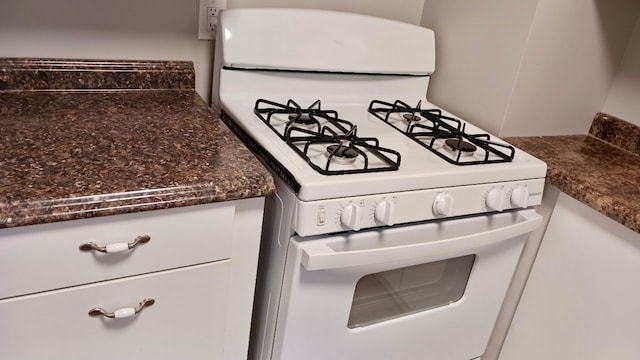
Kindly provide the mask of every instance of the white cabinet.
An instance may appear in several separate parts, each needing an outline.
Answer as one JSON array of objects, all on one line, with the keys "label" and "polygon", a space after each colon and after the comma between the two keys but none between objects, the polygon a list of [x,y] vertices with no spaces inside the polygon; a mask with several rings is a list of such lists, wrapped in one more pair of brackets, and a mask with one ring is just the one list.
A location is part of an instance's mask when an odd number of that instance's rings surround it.
[{"label": "white cabinet", "polygon": [[[221,205],[187,207],[62,222],[14,228],[0,231],[0,274],[21,274],[3,279],[0,285],[0,299],[13,296],[54,289],[183,266],[231,258],[235,206],[230,203]],[[128,251],[107,254],[96,251],[80,251],[80,245],[91,242],[99,246],[132,242],[137,236],[149,236],[151,240]]]},{"label": "white cabinet", "polygon": [[[0,301],[0,359],[79,359],[104,360],[119,359],[202,359],[223,360],[225,320],[228,292],[228,279],[230,259],[218,262],[81,286]],[[89,310],[99,306],[108,311],[135,306],[145,298],[155,299],[153,306],[143,308],[138,315],[128,318],[115,319],[88,316]]]},{"label": "white cabinet", "polygon": [[[246,358],[264,200],[258,198],[235,201],[70,221],[0,230],[0,335],[0,359],[29,360],[58,358],[65,359],[218,359],[233,360]],[[102,253],[98,251],[81,251],[80,245],[90,241],[99,246],[117,243],[126,243],[142,235],[149,235],[150,241],[119,253]],[[108,312],[119,310],[118,315],[129,312],[144,299],[154,299],[154,304],[142,308],[137,315],[114,319],[103,316],[90,316],[89,310],[99,307]]]},{"label": "white cabinet", "polygon": [[613,359],[620,360],[636,360],[640,358],[640,344],[637,340],[637,333],[640,322],[640,312],[636,309],[640,303],[640,289],[637,285],[640,274],[640,235],[562,193],[559,197],[526,286],[499,356],[500,360],[574,359],[589,360]]}]

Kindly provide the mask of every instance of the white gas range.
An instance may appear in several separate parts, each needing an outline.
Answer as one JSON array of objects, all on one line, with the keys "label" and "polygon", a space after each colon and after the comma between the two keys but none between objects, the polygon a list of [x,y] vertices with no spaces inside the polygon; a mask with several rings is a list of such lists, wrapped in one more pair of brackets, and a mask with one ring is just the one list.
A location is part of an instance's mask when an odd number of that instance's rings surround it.
[{"label": "white gas range", "polygon": [[255,321],[251,358],[262,359],[469,359],[482,355],[527,234],[539,225],[541,218],[530,207],[541,202],[546,164],[428,102],[424,96],[435,67],[434,32],[421,27],[365,16],[324,11],[281,9],[226,10],[221,16],[214,68],[213,103],[221,109],[224,122],[274,171],[278,191],[267,203]]}]

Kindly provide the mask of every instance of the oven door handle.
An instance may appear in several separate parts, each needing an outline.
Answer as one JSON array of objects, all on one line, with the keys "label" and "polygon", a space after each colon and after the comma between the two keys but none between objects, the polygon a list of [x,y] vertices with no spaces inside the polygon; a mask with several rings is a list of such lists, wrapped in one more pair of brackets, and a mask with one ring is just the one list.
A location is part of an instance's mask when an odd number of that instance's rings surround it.
[{"label": "oven door handle", "polygon": [[380,264],[391,262],[418,259],[427,262],[436,261],[448,258],[472,253],[477,249],[496,244],[515,238],[534,230],[542,223],[542,217],[533,210],[519,213],[515,223],[505,226],[479,233],[473,233],[451,238],[394,247],[389,247],[352,251],[335,251],[328,243],[309,245],[303,247],[301,262],[307,271],[324,270]]}]

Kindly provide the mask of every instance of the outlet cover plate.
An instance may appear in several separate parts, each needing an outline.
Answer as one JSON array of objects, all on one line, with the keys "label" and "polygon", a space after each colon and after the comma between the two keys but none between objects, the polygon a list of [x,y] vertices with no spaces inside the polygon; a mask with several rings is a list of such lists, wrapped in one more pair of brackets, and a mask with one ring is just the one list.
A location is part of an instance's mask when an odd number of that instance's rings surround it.
[{"label": "outlet cover plate", "polygon": [[199,12],[198,35],[198,39],[203,40],[215,40],[215,32],[218,21],[218,17],[221,10],[226,9],[227,1],[225,0],[199,0]]}]

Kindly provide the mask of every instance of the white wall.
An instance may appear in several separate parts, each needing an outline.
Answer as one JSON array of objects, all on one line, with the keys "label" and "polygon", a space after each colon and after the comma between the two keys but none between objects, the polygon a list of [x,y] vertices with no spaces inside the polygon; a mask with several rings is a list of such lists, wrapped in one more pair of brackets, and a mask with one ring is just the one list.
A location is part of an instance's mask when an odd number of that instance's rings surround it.
[{"label": "white wall", "polygon": [[419,25],[424,4],[424,0],[397,0],[393,1],[375,0],[268,0],[227,0],[228,8],[234,8],[257,7],[288,7],[331,10],[358,13],[391,19],[414,24]]},{"label": "white wall", "polygon": [[520,62],[526,45],[538,0],[485,0],[479,1],[457,0],[426,0],[423,12],[421,25],[433,29],[436,36],[436,70],[432,78],[427,96],[430,101],[493,133],[498,133],[504,118],[511,93],[514,87]]},{"label": "white wall", "polygon": [[640,2],[636,0],[540,0],[516,84],[499,134],[503,136],[578,134],[586,134],[596,112],[602,109],[640,11]]},{"label": "white wall", "polygon": [[436,30],[437,58],[436,71],[428,93],[429,99],[491,132],[504,136],[585,133],[588,129],[594,114],[602,109],[632,31],[640,12],[640,2],[636,0],[525,0],[516,2],[507,0],[486,0],[471,2],[460,0],[426,0],[421,24]]},{"label": "white wall", "polygon": [[633,34],[630,40],[621,66],[616,76],[612,87],[609,93],[602,111],[616,116],[640,126],[640,17],[639,17]]},{"label": "white wall", "polygon": [[[194,62],[196,73],[196,89],[204,98],[209,99],[213,61],[213,42],[197,40],[198,0],[0,0],[0,57],[50,57],[106,59],[187,60]],[[229,7],[303,7],[356,12],[418,24],[423,6],[423,0],[405,0],[392,2],[381,0],[353,0],[349,1],[333,0],[228,0]]]}]

